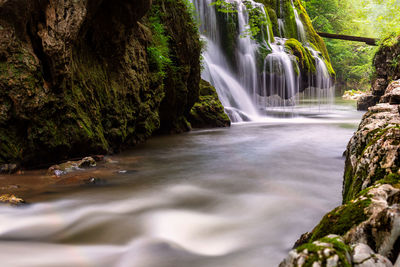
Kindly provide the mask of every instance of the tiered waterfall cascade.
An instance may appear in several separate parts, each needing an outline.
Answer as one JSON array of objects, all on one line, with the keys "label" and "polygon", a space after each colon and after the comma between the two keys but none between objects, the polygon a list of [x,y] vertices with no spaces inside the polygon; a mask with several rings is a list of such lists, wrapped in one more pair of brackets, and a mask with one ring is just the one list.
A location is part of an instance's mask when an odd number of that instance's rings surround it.
[{"label": "tiered waterfall cascade", "polygon": [[[313,57],[315,68],[314,72],[307,73],[308,81],[304,82],[302,70],[296,57],[286,48],[285,44],[291,36],[286,36],[287,32],[282,0],[280,4],[280,16],[277,21],[280,36],[273,36],[270,20],[263,4],[250,0],[224,0],[231,10],[223,12],[220,8],[213,4],[214,0],[192,0],[201,22],[200,29],[201,34],[207,46],[203,54],[204,71],[202,73],[202,78],[210,82],[217,90],[220,99],[232,121],[237,122],[259,119],[269,108],[278,107],[293,106],[306,99],[312,99],[319,104],[332,103],[333,95],[333,83],[322,55],[308,41],[304,25],[292,0],[291,6],[294,16],[297,33],[296,38]],[[256,35],[252,35],[250,30],[251,14],[255,10],[260,18],[260,16],[266,19],[258,25],[259,31]]]}]

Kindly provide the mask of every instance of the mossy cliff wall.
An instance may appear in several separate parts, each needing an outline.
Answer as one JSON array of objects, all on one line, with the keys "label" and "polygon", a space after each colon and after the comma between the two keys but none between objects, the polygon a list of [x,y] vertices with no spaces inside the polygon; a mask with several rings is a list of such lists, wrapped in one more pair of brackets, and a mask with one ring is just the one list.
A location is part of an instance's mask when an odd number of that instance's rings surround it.
[{"label": "mossy cliff wall", "polygon": [[24,165],[35,165],[93,153],[108,153],[141,142],[157,130],[165,132],[178,132],[188,128],[185,118],[198,98],[200,75],[200,61],[201,45],[196,27],[185,1],[177,0],[95,0],[5,0],[0,2],[0,163],[18,162]]}]

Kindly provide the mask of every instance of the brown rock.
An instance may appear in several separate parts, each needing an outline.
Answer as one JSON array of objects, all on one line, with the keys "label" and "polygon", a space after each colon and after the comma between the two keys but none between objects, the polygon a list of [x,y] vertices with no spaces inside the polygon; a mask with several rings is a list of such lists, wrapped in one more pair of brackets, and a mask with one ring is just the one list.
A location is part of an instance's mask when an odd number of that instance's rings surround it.
[{"label": "brown rock", "polygon": [[0,203],[2,203],[14,205],[20,205],[26,202],[23,199],[19,198],[14,195],[8,194],[3,194],[5,195],[0,195]]},{"label": "brown rock", "polygon": [[379,97],[374,95],[368,94],[366,95],[361,96],[357,102],[357,110],[361,111],[365,111],[369,109],[368,108],[373,106],[377,104],[379,101]]}]

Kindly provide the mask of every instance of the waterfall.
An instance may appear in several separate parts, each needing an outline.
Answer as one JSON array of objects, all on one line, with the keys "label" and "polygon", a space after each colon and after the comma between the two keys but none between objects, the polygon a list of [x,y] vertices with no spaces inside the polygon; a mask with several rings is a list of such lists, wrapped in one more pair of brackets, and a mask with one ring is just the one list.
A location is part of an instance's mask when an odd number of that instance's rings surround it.
[{"label": "waterfall", "polygon": [[[215,6],[210,4],[216,0],[192,0],[200,20],[200,33],[207,46],[203,54],[203,67],[202,78],[210,82],[216,89],[223,105],[232,122],[258,120],[267,108],[279,106],[294,106],[298,101],[300,93],[300,83],[301,72],[295,57],[285,50],[286,35],[284,19],[279,17],[278,22],[281,37],[271,37],[269,26],[263,25],[256,39],[248,34],[250,21],[249,8],[257,9],[259,13],[266,17],[264,6],[252,0],[225,0],[236,12],[219,12]],[[321,92],[329,89],[333,86],[327,68],[324,61],[317,52],[308,45],[304,27],[292,0],[292,6],[295,16],[299,41],[310,50],[315,58],[316,72],[313,76],[309,73],[309,84],[310,89],[302,94],[310,97],[321,98],[331,97],[330,93]]]}]

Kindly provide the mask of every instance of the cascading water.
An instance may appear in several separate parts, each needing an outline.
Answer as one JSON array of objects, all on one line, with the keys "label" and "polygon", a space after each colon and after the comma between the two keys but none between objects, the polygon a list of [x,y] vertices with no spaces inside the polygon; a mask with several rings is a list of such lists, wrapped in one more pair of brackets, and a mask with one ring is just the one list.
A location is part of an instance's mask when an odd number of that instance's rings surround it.
[{"label": "cascading water", "polygon": [[[271,37],[269,26],[263,25],[259,36],[256,41],[249,33],[250,14],[251,10],[257,10],[262,16],[267,17],[263,5],[252,0],[225,0],[233,10],[232,12],[220,12],[211,4],[216,0],[192,0],[201,21],[200,32],[207,45],[207,49],[203,53],[204,70],[201,77],[210,82],[217,90],[219,97],[229,116],[233,122],[238,122],[259,119],[263,111],[270,107],[281,106],[293,106],[298,102],[300,90],[300,69],[295,57],[286,51],[285,46],[286,39],[284,38],[286,34],[284,19],[278,18],[279,29],[281,37]],[[317,98],[319,103],[325,102],[321,98],[328,98],[333,94],[324,92],[333,86],[325,63],[318,53],[308,45],[304,26],[292,1],[292,6],[295,16],[299,41],[303,43],[312,53],[315,58],[316,72],[313,77],[310,73],[309,88],[302,94],[304,98],[309,97]],[[229,34],[233,35],[230,53],[227,53],[226,40]],[[234,25],[234,32],[225,32],[229,23]]]}]

